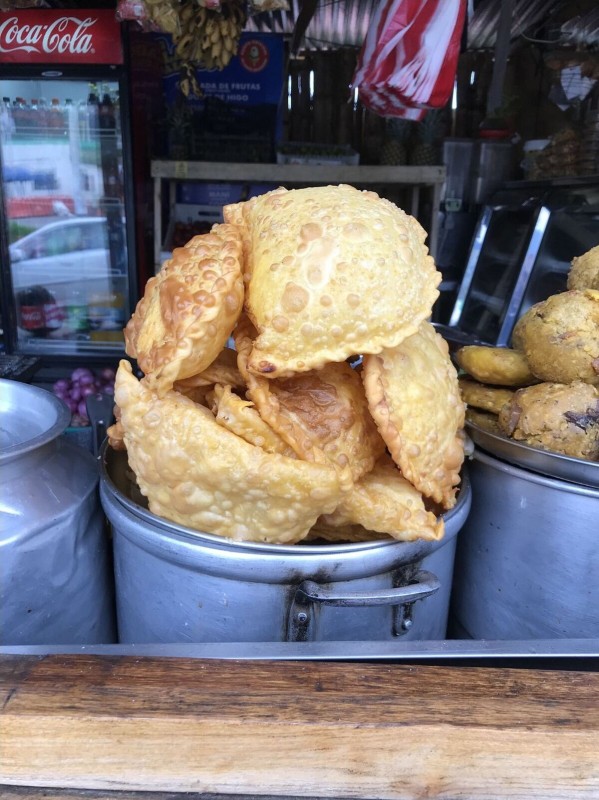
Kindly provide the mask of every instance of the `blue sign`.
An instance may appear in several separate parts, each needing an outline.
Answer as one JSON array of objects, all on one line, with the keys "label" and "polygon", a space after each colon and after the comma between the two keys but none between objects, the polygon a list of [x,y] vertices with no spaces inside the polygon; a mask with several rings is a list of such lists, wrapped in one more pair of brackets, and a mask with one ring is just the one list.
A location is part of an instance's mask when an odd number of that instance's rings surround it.
[{"label": "blue sign", "polygon": [[[279,105],[283,88],[284,68],[284,46],[283,37],[277,34],[244,32],[241,36],[237,53],[223,70],[196,70],[196,77],[205,97],[200,99],[191,95],[187,100],[191,107],[202,107],[206,98],[213,97],[230,104],[239,105]],[[178,87],[180,76],[181,62],[175,54],[175,48],[169,35],[165,34],[153,34],[162,45],[165,59],[165,67],[164,85],[166,102],[170,105],[181,97]]]}]

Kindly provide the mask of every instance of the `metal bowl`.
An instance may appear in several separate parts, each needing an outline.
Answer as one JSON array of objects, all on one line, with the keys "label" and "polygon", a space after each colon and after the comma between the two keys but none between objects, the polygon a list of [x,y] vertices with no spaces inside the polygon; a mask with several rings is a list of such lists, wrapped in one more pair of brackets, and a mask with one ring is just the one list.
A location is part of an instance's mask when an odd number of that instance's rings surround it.
[{"label": "metal bowl", "polygon": [[513,465],[552,477],[594,488],[599,488],[599,463],[576,458],[534,447],[483,429],[471,421],[467,421],[466,426],[468,433],[475,445],[489,453]]}]

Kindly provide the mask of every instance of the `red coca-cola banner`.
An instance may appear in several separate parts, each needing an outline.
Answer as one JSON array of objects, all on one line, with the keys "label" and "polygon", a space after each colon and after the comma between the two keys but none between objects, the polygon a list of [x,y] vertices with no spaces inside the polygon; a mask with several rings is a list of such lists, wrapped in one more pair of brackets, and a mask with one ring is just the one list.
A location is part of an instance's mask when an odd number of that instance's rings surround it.
[{"label": "red coca-cola banner", "polygon": [[0,12],[0,63],[87,64],[121,64],[123,60],[120,26],[112,9],[63,9],[57,10],[37,9],[33,10]]}]

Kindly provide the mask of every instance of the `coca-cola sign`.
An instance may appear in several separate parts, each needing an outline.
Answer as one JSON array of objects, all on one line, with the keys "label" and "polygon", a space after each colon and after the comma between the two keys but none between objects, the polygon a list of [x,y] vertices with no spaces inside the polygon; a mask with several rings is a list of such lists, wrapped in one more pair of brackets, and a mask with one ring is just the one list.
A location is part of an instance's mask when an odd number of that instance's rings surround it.
[{"label": "coca-cola sign", "polygon": [[106,64],[120,64],[123,60],[120,27],[113,10],[85,10],[73,9],[51,10],[37,10],[0,12],[0,62],[57,64],[61,63]]}]

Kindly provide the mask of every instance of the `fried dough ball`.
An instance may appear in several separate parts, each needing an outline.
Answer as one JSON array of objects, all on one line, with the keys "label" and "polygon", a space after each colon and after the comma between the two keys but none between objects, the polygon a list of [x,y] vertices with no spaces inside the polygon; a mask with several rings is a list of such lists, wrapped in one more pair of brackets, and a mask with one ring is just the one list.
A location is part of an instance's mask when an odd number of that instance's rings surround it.
[{"label": "fried dough ball", "polygon": [[538,379],[545,382],[568,383],[579,380],[599,386],[599,290],[570,290],[553,296],[532,306],[517,322],[514,331],[517,338],[521,343],[531,370]]},{"label": "fried dough ball", "polygon": [[386,349],[379,355],[364,356],[362,374],[370,411],[395,463],[399,466],[403,475],[422,493],[447,509],[453,507],[464,456],[464,440],[463,431],[465,407],[460,395],[456,371],[449,357],[447,344],[429,322],[424,322],[416,333],[394,349]]},{"label": "fried dough ball", "polygon": [[[289,190],[278,190],[253,198],[242,205],[241,209],[249,245],[248,264],[249,283],[246,294],[246,311],[259,333],[248,359],[249,372],[269,378],[279,378],[320,368],[331,362],[341,362],[353,354],[378,353],[384,348],[393,347],[417,330],[420,323],[430,315],[441,278],[425,245],[426,233],[415,219],[375,193],[342,185]],[[239,220],[239,207],[225,208],[225,218]]]},{"label": "fried dough ball", "polygon": [[599,460],[599,389],[578,380],[570,384],[544,383],[516,391],[509,405],[504,406],[499,416],[499,426],[506,435],[532,446],[587,460]]},{"label": "fried dough ball", "polygon": [[211,402],[212,410],[218,423],[250,443],[270,453],[278,453],[291,458],[296,458],[296,454],[281,438],[260,416],[252,402],[244,400],[233,393],[231,387],[216,384],[212,393]]},{"label": "fried dough ball", "polygon": [[342,488],[347,491],[366,473],[372,469],[377,459],[385,451],[385,445],[370,414],[360,375],[345,362],[327,364],[321,369],[286,378],[268,380],[251,374],[247,365],[255,330],[247,317],[242,317],[234,333],[240,370],[247,381],[247,395],[255,404],[260,415],[302,459],[331,465],[337,470]]},{"label": "fried dough ball", "polygon": [[466,411],[466,421],[471,423],[488,432],[497,435],[503,435],[503,431],[499,426],[498,415],[489,412],[481,411],[477,409],[468,408]]},{"label": "fried dough ball", "polygon": [[384,455],[371,471],[358,482],[352,491],[345,496],[332,514],[323,515],[317,523],[317,527],[324,525],[332,528],[359,525],[369,531],[388,535],[397,540],[404,541],[412,541],[416,539],[431,540],[441,539],[444,533],[444,522],[442,518],[437,519],[434,514],[426,510],[422,496],[400,473],[390,457]]},{"label": "fried dough ball", "polygon": [[510,401],[513,395],[513,391],[501,387],[491,386],[468,379],[460,378],[459,383],[460,392],[463,400],[468,406],[498,414],[503,406]]},{"label": "fried dough ball", "polygon": [[333,511],[340,501],[341,493],[336,472],[330,467],[267,453],[219,425],[211,412],[175,391],[169,391],[161,398],[133,376],[130,364],[122,359],[116,376],[115,399],[119,406],[129,462],[141,491],[148,499],[151,512],[179,524],[235,540],[275,543],[294,543],[304,538],[321,514]]},{"label": "fried dough ball", "polygon": [[533,384],[537,381],[530,369],[525,357],[522,352],[507,348],[477,345],[468,345],[457,350],[454,355],[459,366],[470,376],[482,383],[487,383],[500,386],[521,386]]},{"label": "fried dough ball", "polygon": [[592,289],[599,290],[599,244],[582,255],[573,259],[571,265],[567,280],[567,287],[569,290],[576,289]]},{"label": "fried dough ball", "polygon": [[125,329],[126,351],[131,357],[136,358],[152,389],[163,396],[177,381],[196,375],[209,367],[223,348],[241,312],[244,294],[242,275],[242,246],[238,227],[230,225],[215,225],[210,233],[192,238],[184,247],[175,249],[172,258],[165,263],[158,274],[147,282],[144,293]]}]

